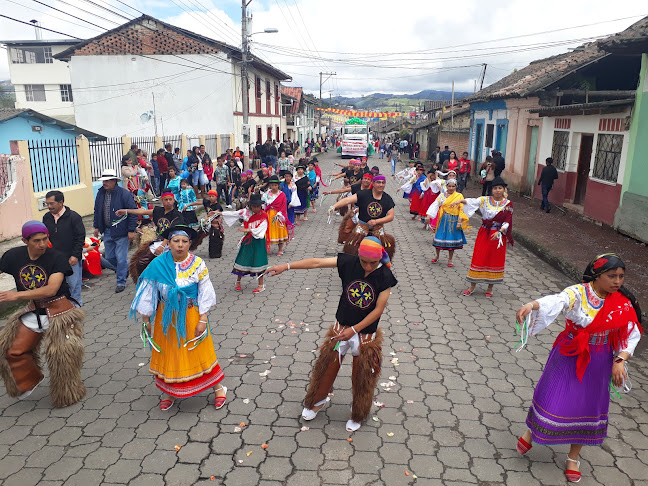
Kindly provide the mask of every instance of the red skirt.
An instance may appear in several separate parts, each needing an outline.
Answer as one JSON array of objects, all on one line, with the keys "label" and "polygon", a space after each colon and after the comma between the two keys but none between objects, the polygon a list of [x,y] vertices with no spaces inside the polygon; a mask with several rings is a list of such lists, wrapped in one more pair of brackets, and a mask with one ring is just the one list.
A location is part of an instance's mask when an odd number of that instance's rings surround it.
[{"label": "red skirt", "polygon": [[470,268],[468,273],[467,280],[472,283],[485,283],[489,284],[502,283],[504,274],[507,242],[505,236],[502,236],[502,244],[498,249],[499,239],[491,241],[490,237],[497,231],[493,229],[488,229],[482,226],[479,230],[476,240]]},{"label": "red skirt", "polygon": [[428,189],[424,194],[423,198],[422,198],[418,213],[420,216],[425,217],[428,209],[434,202],[440,193],[435,193]]},{"label": "red skirt", "polygon": [[192,380],[184,382],[176,382],[172,383],[166,382],[161,378],[157,376],[155,378],[156,385],[160,390],[169,395],[178,398],[187,398],[198,394],[205,390],[213,387],[217,384],[224,378],[224,374],[220,366],[216,364],[212,371]]},{"label": "red skirt", "polygon": [[410,198],[410,214],[414,215],[418,215],[419,213],[419,209],[421,205],[421,201],[422,201],[420,197],[421,194],[419,190],[415,189],[413,189],[409,196]]}]

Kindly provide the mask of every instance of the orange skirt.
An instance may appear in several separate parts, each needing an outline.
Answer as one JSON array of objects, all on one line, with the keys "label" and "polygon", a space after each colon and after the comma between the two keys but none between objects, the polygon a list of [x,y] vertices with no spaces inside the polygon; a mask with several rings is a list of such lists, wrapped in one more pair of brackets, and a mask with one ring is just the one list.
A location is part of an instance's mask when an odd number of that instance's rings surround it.
[{"label": "orange skirt", "polygon": [[269,226],[268,232],[269,236],[270,244],[286,243],[289,241],[287,228],[285,222],[273,221],[278,212],[274,210],[270,210],[266,213],[268,214]]},{"label": "orange skirt", "polygon": [[[224,375],[218,363],[212,339],[211,332],[195,349],[191,350],[192,344],[186,347],[183,346],[186,341],[181,339],[179,347],[176,331],[173,325],[169,327],[168,336],[164,335],[161,322],[164,304],[160,304],[157,310],[155,322],[153,329],[153,339],[158,345],[162,352],[152,351],[151,362],[149,371],[156,376],[156,386],[169,395],[180,398],[192,396],[214,386],[223,379]],[[197,305],[187,309],[186,320],[187,340],[194,338],[196,327],[200,318]]]}]

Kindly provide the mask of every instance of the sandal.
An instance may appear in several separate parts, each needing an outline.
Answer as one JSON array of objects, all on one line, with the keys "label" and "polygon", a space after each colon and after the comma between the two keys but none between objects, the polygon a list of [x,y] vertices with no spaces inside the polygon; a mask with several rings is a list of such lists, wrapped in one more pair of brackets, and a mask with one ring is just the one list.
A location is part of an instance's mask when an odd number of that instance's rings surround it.
[{"label": "sandal", "polygon": [[325,399],[313,405],[316,407],[320,407],[317,411],[310,409],[304,407],[302,413],[302,419],[306,420],[307,421],[313,420],[317,415],[324,407],[328,401]]},{"label": "sandal", "polygon": [[175,401],[174,399],[164,399],[160,401],[159,408],[162,411],[166,411],[170,409],[173,405]]},{"label": "sandal", "polygon": [[475,290],[474,289],[472,290],[468,289],[462,292],[463,297],[464,296],[469,296],[473,294]]},{"label": "sandal", "polygon": [[430,260],[430,263],[436,264],[438,262],[438,258],[434,258]]},{"label": "sandal", "polygon": [[282,251],[278,252],[277,255],[278,257],[283,255],[285,253]]},{"label": "sandal", "polygon": [[[580,482],[581,478],[581,472],[576,470],[566,469],[565,472],[566,479],[570,482],[576,483]],[[566,463],[571,462],[576,463],[579,468],[580,466],[580,461],[571,459],[572,458],[567,457],[566,459]]]},{"label": "sandal", "polygon": [[236,283],[235,290],[238,291],[242,291],[242,287],[241,286],[240,281]]},{"label": "sandal", "polygon": [[296,221],[295,224],[297,226],[301,226],[301,223],[298,221]]},{"label": "sandal", "polygon": [[253,291],[253,293],[260,293],[264,291],[265,291],[265,285],[257,287]]},{"label": "sandal", "polygon": [[[216,397],[214,403],[215,409],[219,409],[223,407],[225,403],[226,399],[226,395],[221,397],[217,396]],[[221,389],[225,391],[225,395],[227,392],[227,387],[223,386],[222,386],[217,390],[214,391],[222,390]]]},{"label": "sandal", "polygon": [[517,446],[517,450],[519,454],[524,455],[530,450],[533,446],[521,437],[518,439]]},{"label": "sandal", "polygon": [[352,421],[354,420],[349,419],[346,424],[346,431],[350,432],[354,432],[358,430],[361,426],[362,424]]},{"label": "sandal", "polygon": [[486,292],[485,295],[487,298],[491,298],[493,297],[493,293],[489,292]]},{"label": "sandal", "polygon": [[451,268],[455,266],[454,265],[452,262],[449,262],[447,265],[447,267]]}]

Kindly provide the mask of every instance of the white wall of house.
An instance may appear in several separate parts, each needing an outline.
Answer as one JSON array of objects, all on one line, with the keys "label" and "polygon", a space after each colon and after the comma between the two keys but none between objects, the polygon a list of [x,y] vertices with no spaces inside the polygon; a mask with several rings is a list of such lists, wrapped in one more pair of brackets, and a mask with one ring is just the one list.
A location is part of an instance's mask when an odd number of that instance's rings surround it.
[{"label": "white wall of house", "polygon": [[[207,63],[204,55],[182,55],[187,61],[181,61],[174,56],[162,55],[147,56],[111,55],[72,56],[69,63],[74,99],[76,121],[79,126],[106,136],[152,136],[156,134],[154,112],[157,123],[157,133],[164,136],[182,134],[233,134],[234,127],[232,114],[234,110],[232,94],[234,87],[231,62],[225,54],[216,54],[217,60],[209,56],[206,69],[177,66],[177,62],[194,66]],[[83,89],[90,86],[106,86],[100,89]],[[153,99],[155,94],[155,110]]]},{"label": "white wall of house", "polygon": [[[24,54],[18,54],[11,51],[15,49],[21,49],[21,46],[9,46],[7,51],[11,82],[14,86],[16,95],[15,108],[33,109],[44,114],[67,122],[74,123],[74,107],[72,101],[63,101],[60,85],[71,85],[71,78],[67,63],[54,59],[49,63],[42,62],[26,63],[14,62],[16,54],[24,59]],[[43,86],[43,91],[37,90],[44,93],[45,101],[28,101],[25,85],[32,85]],[[50,48],[53,56],[66,49],[69,45],[50,45],[45,43],[41,46]]]},{"label": "white wall of house", "polygon": [[[569,131],[569,149],[565,169],[558,172],[577,172],[581,138],[582,135],[594,135],[591,156],[589,178],[604,183],[613,183],[622,184],[626,164],[629,140],[629,131],[611,131],[599,130],[600,119],[621,119],[630,116],[630,109],[622,113],[602,115],[591,115],[556,117],[542,117],[542,136],[540,142],[538,162],[543,164],[546,158],[552,156],[553,136],[554,131]],[[598,142],[599,134],[623,135],[623,143],[617,180],[613,182],[596,179],[593,175],[594,165]],[[555,128],[555,119],[571,119],[571,125],[569,129]]]}]

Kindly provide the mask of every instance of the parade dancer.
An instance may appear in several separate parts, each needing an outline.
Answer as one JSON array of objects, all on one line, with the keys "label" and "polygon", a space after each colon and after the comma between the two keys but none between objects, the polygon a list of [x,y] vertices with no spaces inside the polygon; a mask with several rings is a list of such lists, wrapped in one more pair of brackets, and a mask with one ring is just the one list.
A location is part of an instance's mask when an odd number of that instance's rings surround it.
[{"label": "parade dancer", "polygon": [[[421,190],[423,191],[421,195],[421,202],[418,215],[421,217],[421,220],[424,224],[424,229],[427,224],[425,220],[427,211],[441,192],[445,191],[445,181],[437,178],[437,172],[433,169],[429,169],[426,180],[421,183]],[[434,226],[437,221],[433,221]]]},{"label": "parade dancer", "polygon": [[125,217],[129,214],[134,214],[140,216],[150,216],[155,226],[155,238],[149,242],[143,242],[131,257],[129,265],[129,273],[134,283],[136,283],[139,276],[153,259],[168,248],[168,241],[162,238],[163,232],[173,225],[185,223],[182,213],[175,208],[175,196],[170,192],[166,192],[161,195],[162,207],[157,206],[152,209],[121,209],[116,211],[116,216],[121,217]]},{"label": "parade dancer", "polygon": [[[435,232],[433,243],[436,251],[436,256],[431,261],[431,263],[437,263],[439,259],[441,250],[448,250],[449,256],[447,267],[454,267],[452,260],[456,249],[461,249],[466,242],[464,231],[467,227],[468,221],[468,216],[464,213],[462,204],[454,205],[454,203],[464,199],[462,194],[456,192],[457,182],[454,178],[446,181],[446,194],[440,194],[428,210],[426,215],[428,219],[428,223],[430,230]],[[436,226],[432,226],[431,221],[436,219]]]},{"label": "parade dancer", "polygon": [[286,195],[286,199],[288,203],[287,214],[289,222],[294,225],[295,223],[295,207],[299,206],[301,203],[297,194],[297,189],[295,184],[293,181],[293,176],[292,172],[285,172],[284,176],[284,181],[280,184],[280,188],[282,192]]},{"label": "parade dancer", "polygon": [[269,178],[269,189],[262,197],[269,224],[268,231],[269,245],[278,244],[278,250],[277,256],[283,255],[283,245],[288,243],[294,234],[294,228],[288,219],[287,209],[288,203],[286,196],[280,189],[280,181],[278,176],[274,175]]},{"label": "parade dancer", "polygon": [[583,445],[601,445],[607,434],[610,395],[615,387],[629,391],[626,363],[633,354],[641,335],[641,310],[636,299],[623,285],[625,269],[624,263],[616,254],[608,253],[596,257],[585,269],[581,284],[570,286],[558,294],[546,296],[526,304],[517,311],[517,322],[522,324],[522,348],[526,343],[527,337],[538,333],[550,325],[562,312],[566,319],[566,328],[558,335],[536,387],[526,421],[528,429],[518,440],[517,449],[520,454],[526,454],[532,447],[533,442],[548,445],[572,444],[565,460],[565,474],[568,482],[579,482],[581,478],[579,455]]},{"label": "parade dancer", "polygon": [[[204,260],[188,252],[192,239],[197,237],[196,231],[186,225],[175,225],[163,232],[163,238],[169,242],[170,251],[153,260],[139,278],[135,297],[131,305],[129,316],[136,320],[136,312],[141,315],[142,321],[140,333],[143,341],[152,348],[149,372],[155,375],[155,384],[164,394],[159,405],[160,410],[170,410],[176,398],[188,398],[213,387],[216,394],[214,404],[216,409],[222,408],[226,399],[227,388],[221,385],[215,388],[225,377],[217,359],[207,318],[209,310],[216,305],[216,296]],[[155,321],[151,333],[151,317]]]},{"label": "parade dancer", "polygon": [[423,191],[421,184],[427,179],[425,175],[425,170],[422,164],[418,164],[416,167],[416,172],[414,176],[414,181],[412,185],[411,190],[409,194],[410,203],[410,207],[409,211],[412,216],[412,220],[418,219],[419,215],[419,211],[421,204],[421,200],[423,196]]},{"label": "parade dancer", "polygon": [[[338,243],[343,245],[351,235],[358,222],[358,209],[352,205],[350,209],[348,205],[338,208],[338,209],[343,218],[339,226],[338,233]],[[373,177],[371,173],[367,173],[363,177],[360,183],[357,183],[352,186],[345,186],[335,190],[323,192],[325,195],[332,194],[338,194],[339,201],[351,195],[355,195],[359,190],[367,190],[372,188]]]},{"label": "parade dancer", "polygon": [[300,216],[303,216],[303,221],[307,221],[307,211],[309,200],[309,193],[311,190],[310,181],[307,175],[305,175],[305,171],[306,167],[301,164],[296,167],[295,183],[297,190],[297,194],[301,202],[300,206],[295,207],[295,225],[300,226]]},{"label": "parade dancer", "polygon": [[268,254],[270,250],[269,240],[267,236],[269,223],[267,214],[262,208],[263,203],[260,195],[253,193],[248,203],[248,209],[237,211],[229,211],[223,212],[223,217],[228,226],[238,223],[240,217],[244,219],[244,227],[237,229],[245,234],[239,242],[239,248],[232,271],[237,277],[235,290],[242,291],[241,280],[243,276],[257,277],[259,283],[252,293],[259,293],[265,290],[263,275],[268,266]]},{"label": "parade dancer", "polygon": [[73,274],[66,256],[49,247],[49,237],[47,227],[39,221],[29,221],[22,226],[22,240],[25,245],[7,250],[0,260],[0,272],[13,276],[17,291],[0,291],[0,302],[27,301],[26,305],[11,315],[7,323],[0,331],[0,373],[8,395],[21,400],[27,398],[44,378],[40,365],[39,349],[41,341],[44,337],[44,356],[50,372],[50,395],[54,407],[65,407],[78,402],[85,396],[86,390],[81,378],[84,351],[83,330],[84,311],[70,300],[70,292],[65,277]]},{"label": "parade dancer", "polygon": [[203,206],[207,214],[207,218],[201,220],[201,228],[204,235],[208,235],[209,239],[208,252],[209,250],[209,258],[221,258],[222,254],[222,249],[224,241],[224,226],[222,216],[223,209],[220,203],[217,191],[213,190],[209,190],[207,194],[207,198],[203,200]]},{"label": "parade dancer", "polygon": [[469,219],[479,208],[482,215],[482,223],[476,239],[471,263],[467,278],[471,286],[461,294],[465,296],[471,295],[475,290],[477,283],[488,283],[486,297],[493,297],[493,284],[503,283],[507,243],[513,245],[512,231],[513,205],[505,196],[507,185],[501,177],[497,177],[493,181],[491,197],[485,196],[474,198],[463,199],[452,204],[453,208],[463,203],[463,210]]},{"label": "parade dancer", "polygon": [[343,252],[352,255],[356,255],[361,241],[365,236],[377,236],[391,259],[395,251],[395,240],[393,236],[384,232],[384,225],[394,219],[394,210],[395,204],[390,195],[384,192],[386,181],[385,176],[379,174],[373,178],[373,189],[360,191],[353,195],[339,201],[329,208],[329,214],[341,207],[351,204],[356,204],[358,209],[358,222],[345,242]]},{"label": "parade dancer", "polygon": [[329,329],[320,350],[320,354],[313,368],[310,384],[305,398],[302,416],[303,420],[313,420],[326,402],[345,355],[350,352],[353,356],[352,385],[353,398],[351,416],[346,425],[346,430],[350,432],[358,430],[369,414],[377,381],[381,371],[383,332],[377,326],[389,299],[390,289],[398,283],[390,269],[389,257],[376,237],[366,237],[360,243],[357,256],[341,253],[332,258],[311,258],[292,263],[276,265],[267,270],[270,277],[291,269],[336,268],[342,282],[343,292],[339,300],[335,323]]}]

